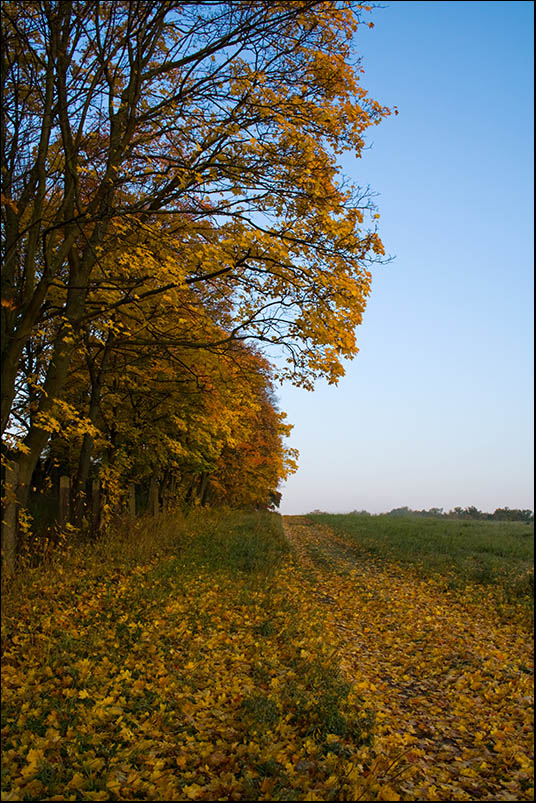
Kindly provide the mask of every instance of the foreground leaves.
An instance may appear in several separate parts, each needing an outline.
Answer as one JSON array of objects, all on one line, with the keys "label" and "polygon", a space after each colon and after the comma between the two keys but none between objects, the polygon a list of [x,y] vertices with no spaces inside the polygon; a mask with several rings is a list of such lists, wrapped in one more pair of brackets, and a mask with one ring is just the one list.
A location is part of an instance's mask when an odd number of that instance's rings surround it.
[{"label": "foreground leaves", "polygon": [[527,625],[513,614],[498,619],[491,592],[455,589],[370,557],[358,560],[345,539],[300,519],[287,519],[284,527],[295,552],[290,554],[276,515],[206,514],[183,521],[151,524],[151,538],[137,548],[134,534],[76,553],[62,566],[28,573],[17,599],[7,594],[4,611],[3,799],[8,800],[245,800],[463,800],[533,800],[531,639]]},{"label": "foreground leaves", "polygon": [[346,772],[353,769],[352,756],[369,738],[371,719],[348,682],[342,678],[318,619],[305,617],[308,592],[292,560],[281,561],[288,554],[277,516],[226,517],[217,526],[205,519],[202,531],[179,532],[174,551],[128,569],[106,568],[94,577],[82,562],[68,573],[59,569],[54,587],[37,574],[26,590],[22,610],[5,617],[4,690],[4,799],[165,799],[302,799],[306,790],[310,799],[348,796],[350,788]]}]

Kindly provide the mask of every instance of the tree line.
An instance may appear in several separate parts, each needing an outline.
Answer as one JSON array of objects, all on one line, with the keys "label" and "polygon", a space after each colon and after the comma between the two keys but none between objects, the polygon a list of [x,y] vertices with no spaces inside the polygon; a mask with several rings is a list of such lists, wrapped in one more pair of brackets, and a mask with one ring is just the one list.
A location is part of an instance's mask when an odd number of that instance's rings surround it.
[{"label": "tree line", "polygon": [[509,507],[497,508],[493,513],[480,511],[476,506],[468,506],[464,508],[458,506],[445,513],[442,508],[433,507],[429,509],[413,510],[405,506],[391,510],[389,513],[382,515],[395,516],[412,516],[423,517],[456,519],[479,520],[514,521],[518,521],[530,523],[534,521],[534,515],[532,510],[526,509],[510,509]]},{"label": "tree line", "polygon": [[3,481],[4,501],[14,495],[20,523],[31,493],[43,491],[55,470],[71,476],[73,523],[81,526],[90,482],[97,478],[111,507],[120,503],[128,482],[149,483],[154,476],[182,502],[266,506],[277,500],[277,485],[295,466],[296,455],[284,445],[289,426],[274,397],[274,382],[285,379],[310,389],[320,376],[335,384],[344,372],[343,361],[358,353],[355,333],[370,293],[371,265],[384,257],[371,190],[355,186],[342,175],[338,159],[344,150],[362,153],[364,132],[392,112],[369,97],[361,82],[362,65],[353,55],[352,39],[370,7],[343,0],[189,2],[126,0],[33,0],[23,3],[7,1],[2,4],[2,258],[1,334],[2,352],[2,461],[16,479],[10,488]]}]

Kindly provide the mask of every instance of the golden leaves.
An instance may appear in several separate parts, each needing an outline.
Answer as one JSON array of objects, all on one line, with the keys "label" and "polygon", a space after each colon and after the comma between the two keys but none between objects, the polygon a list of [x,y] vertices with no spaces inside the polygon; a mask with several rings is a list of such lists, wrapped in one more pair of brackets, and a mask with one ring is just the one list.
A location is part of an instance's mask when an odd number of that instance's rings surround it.
[{"label": "golden leaves", "polygon": [[[367,556],[353,561],[346,540],[321,528],[286,519],[297,558],[290,558],[273,518],[205,513],[172,523],[160,538],[157,520],[149,553],[126,569],[117,553],[112,563],[90,553],[65,566],[62,574],[48,568],[32,574],[16,604],[11,600],[3,614],[5,799],[114,799],[210,800],[215,799],[388,800],[531,799],[532,678],[527,633],[514,622],[497,622],[488,601]],[[270,562],[277,545],[279,559]]]},{"label": "golden leaves", "polygon": [[305,525],[297,519],[287,519],[287,531],[303,562],[311,567],[316,599],[324,605],[327,626],[336,637],[345,673],[355,680],[354,688],[375,711],[375,762],[362,762],[366,773],[355,779],[354,799],[450,800],[455,799],[532,799],[533,789],[529,779],[532,766],[533,677],[515,668],[531,663],[531,640],[525,626],[513,619],[507,623],[497,620],[492,596],[483,597],[476,589],[449,590],[441,580],[424,579],[402,565],[380,560],[356,549],[356,543],[317,525]]},{"label": "golden leaves", "polygon": [[[53,593],[45,584],[47,574],[27,588],[33,603],[18,609],[15,618],[5,618],[5,701],[4,758],[6,796],[34,794],[45,801],[63,793],[93,800],[127,797],[172,800],[285,796],[291,790],[308,789],[321,800],[323,787],[338,792],[339,753],[352,749],[352,738],[332,732],[331,711],[338,711],[335,727],[355,721],[355,709],[345,705],[345,687],[339,686],[331,652],[325,649],[318,622],[297,618],[308,595],[294,566],[280,567],[261,584],[247,556],[238,574],[186,563],[179,571],[174,555],[169,569],[160,557],[126,575],[122,570],[111,571],[99,560],[93,581],[86,575],[92,560],[76,562],[62,575],[57,575]],[[268,518],[259,519],[250,544],[264,543],[267,550],[279,536]],[[205,517],[205,530],[182,535],[184,548],[208,537],[211,521]],[[241,525],[238,517],[229,516],[218,524],[229,543],[238,544],[227,531]],[[29,620],[42,636],[36,645],[22,639]],[[328,709],[319,708],[317,701],[330,688],[336,693]],[[223,541],[213,541],[212,550],[222,547]],[[314,695],[313,708],[308,707],[308,694]],[[271,564],[262,559],[262,573]],[[84,588],[81,598],[72,590]],[[39,710],[29,703],[39,699]]]}]

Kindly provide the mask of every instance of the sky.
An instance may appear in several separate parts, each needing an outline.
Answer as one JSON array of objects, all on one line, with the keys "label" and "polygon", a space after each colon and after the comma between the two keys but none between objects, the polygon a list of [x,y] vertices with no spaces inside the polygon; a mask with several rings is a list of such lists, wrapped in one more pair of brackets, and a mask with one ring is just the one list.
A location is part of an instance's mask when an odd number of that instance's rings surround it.
[{"label": "sky", "polygon": [[281,513],[291,515],[320,510],[331,513],[364,510],[378,514],[397,507],[450,509],[472,505],[487,512],[503,506],[534,510],[533,475],[533,13],[533,2],[387,2],[367,16],[375,28],[359,27],[354,44],[365,71],[361,82],[373,99],[400,110],[372,130],[361,158],[344,158],[344,171],[358,186],[371,186],[381,216],[379,232],[392,262],[373,268],[372,294],[358,334],[359,352],[336,387],[320,381],[312,393],[286,384],[277,390],[280,406],[294,427],[287,444],[300,450],[299,469],[282,487]]}]

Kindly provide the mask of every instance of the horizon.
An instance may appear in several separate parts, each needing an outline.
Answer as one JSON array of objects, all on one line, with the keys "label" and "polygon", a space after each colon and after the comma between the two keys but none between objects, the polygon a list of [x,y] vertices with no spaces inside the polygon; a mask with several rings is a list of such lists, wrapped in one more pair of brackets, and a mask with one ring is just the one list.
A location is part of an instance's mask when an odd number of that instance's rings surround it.
[{"label": "horizon", "polygon": [[[404,505],[387,511],[381,511],[373,512],[365,509],[339,510],[328,511],[319,509],[315,509],[303,514],[293,514],[298,515],[317,514],[338,515],[365,514],[373,516],[380,515],[388,515],[398,511],[407,510],[407,514],[417,513],[418,514],[427,513],[433,516],[448,516],[456,512],[456,508],[460,508],[462,513],[466,513],[467,509],[476,506],[468,506],[464,508],[457,506],[448,510],[438,507],[425,508],[418,510]],[[518,508],[510,508],[507,506],[498,506],[493,511],[477,510],[479,514],[490,516],[494,515],[498,511],[523,512],[530,512],[533,516],[534,512],[531,508],[520,509]],[[432,511],[439,511],[433,514]],[[284,515],[294,515],[292,514],[281,514]]]}]

